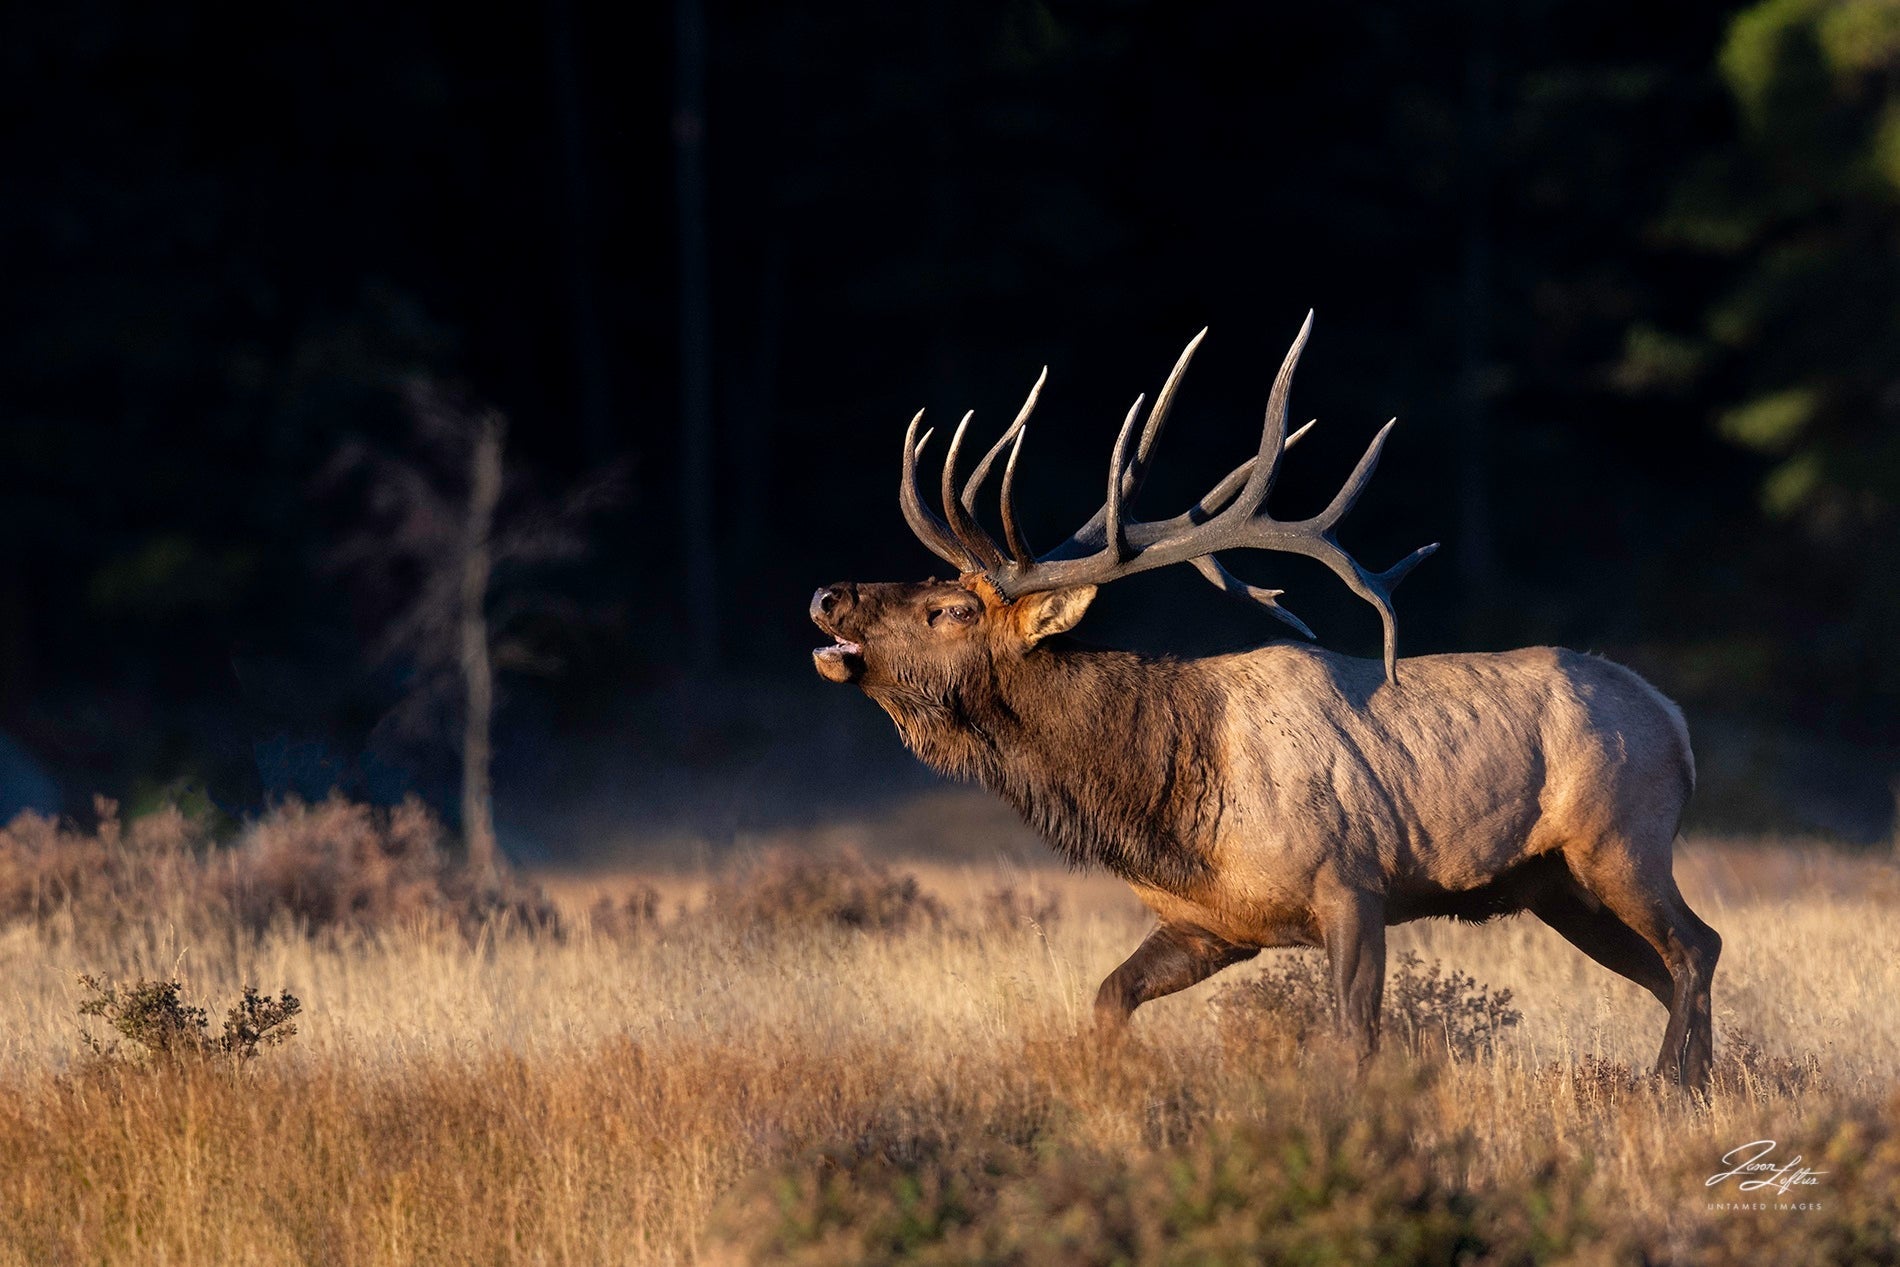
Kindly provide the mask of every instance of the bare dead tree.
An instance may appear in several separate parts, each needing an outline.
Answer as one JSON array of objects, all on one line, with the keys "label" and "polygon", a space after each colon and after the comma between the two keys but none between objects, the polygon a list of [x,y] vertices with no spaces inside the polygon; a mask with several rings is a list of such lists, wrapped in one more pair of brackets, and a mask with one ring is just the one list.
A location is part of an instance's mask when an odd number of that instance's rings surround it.
[{"label": "bare dead tree", "polygon": [[486,604],[493,571],[493,525],[501,494],[504,429],[500,415],[488,411],[474,421],[470,446],[469,487],[461,548],[459,624],[459,658],[465,701],[463,722],[462,821],[469,867],[483,880],[498,878],[501,862],[493,822],[491,779],[494,688]]},{"label": "bare dead tree", "polygon": [[500,413],[428,381],[416,381],[405,392],[414,430],[414,453],[398,454],[356,442],[341,449],[322,479],[330,485],[358,476],[362,481],[365,526],[332,551],[330,564],[401,595],[370,651],[376,661],[401,661],[412,669],[409,686],[389,720],[411,732],[432,731],[446,704],[460,726],[462,824],[470,872],[484,883],[498,883],[507,869],[494,828],[491,768],[497,672],[513,668],[547,667],[512,630],[529,615],[568,612],[567,606],[526,583],[539,567],[579,558],[586,550],[585,523],[610,501],[619,481],[613,473],[590,481],[556,499],[540,495],[506,469],[506,420]]}]

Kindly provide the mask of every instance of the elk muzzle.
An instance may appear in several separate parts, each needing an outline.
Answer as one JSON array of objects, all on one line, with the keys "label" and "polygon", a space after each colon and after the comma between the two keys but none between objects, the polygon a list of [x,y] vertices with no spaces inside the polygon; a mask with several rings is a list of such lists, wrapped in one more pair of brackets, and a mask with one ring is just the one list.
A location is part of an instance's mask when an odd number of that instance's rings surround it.
[{"label": "elk muzzle", "polygon": [[844,637],[837,622],[847,617],[856,605],[855,587],[847,584],[822,587],[814,593],[809,610],[813,622],[835,640],[831,645],[814,649],[814,664],[819,674],[830,681],[845,684],[853,682],[862,674],[864,666],[862,645]]}]

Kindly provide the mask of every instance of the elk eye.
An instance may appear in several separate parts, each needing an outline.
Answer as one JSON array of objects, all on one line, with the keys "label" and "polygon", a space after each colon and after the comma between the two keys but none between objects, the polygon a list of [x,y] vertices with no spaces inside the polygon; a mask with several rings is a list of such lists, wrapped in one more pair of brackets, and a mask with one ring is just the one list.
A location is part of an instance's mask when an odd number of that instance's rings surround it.
[{"label": "elk eye", "polygon": [[976,615],[975,609],[966,605],[958,604],[942,607],[934,607],[929,610],[928,619],[929,624],[934,627],[942,620],[955,624],[967,624],[974,620]]}]

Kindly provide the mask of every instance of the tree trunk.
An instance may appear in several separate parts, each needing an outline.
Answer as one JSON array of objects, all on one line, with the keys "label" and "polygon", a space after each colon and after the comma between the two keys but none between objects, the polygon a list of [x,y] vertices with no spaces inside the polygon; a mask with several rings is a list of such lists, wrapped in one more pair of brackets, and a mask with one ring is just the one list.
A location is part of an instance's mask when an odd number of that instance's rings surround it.
[{"label": "tree trunk", "polygon": [[492,570],[492,529],[501,491],[503,434],[500,416],[491,414],[480,421],[471,453],[463,554],[460,620],[460,662],[465,690],[462,791],[462,821],[469,872],[482,885],[498,884],[504,868],[493,825],[491,783],[491,731],[494,702],[494,681],[485,604]]},{"label": "tree trunk", "polygon": [[588,164],[588,139],[582,97],[571,0],[554,0],[548,8],[550,76],[554,93],[559,144],[562,160],[564,204],[563,265],[566,278],[579,385],[580,416],[585,450],[593,463],[601,466],[613,459],[617,449],[612,413],[610,373],[593,272],[596,256],[595,220]]},{"label": "tree trunk", "polygon": [[732,527],[725,556],[729,575],[746,567],[746,575],[735,579],[742,585],[762,580],[775,553],[768,536],[770,529],[779,359],[786,279],[786,255],[782,234],[771,232],[758,271],[757,318],[748,385],[730,426],[735,439]]},{"label": "tree trunk", "polygon": [[1461,510],[1458,563],[1471,611],[1485,620],[1496,590],[1497,558],[1491,506],[1490,449],[1491,222],[1494,129],[1493,100],[1497,69],[1489,13],[1481,8],[1474,12],[1465,70],[1465,117],[1460,319],[1458,329],[1461,421],[1459,450],[1459,502]]},{"label": "tree trunk", "polygon": [[681,448],[680,499],[689,663],[698,674],[711,670],[718,660],[718,628],[715,529],[713,520],[712,345],[709,250],[706,202],[704,82],[707,57],[703,0],[675,0],[676,73],[673,130],[676,154],[676,208],[678,221]]}]

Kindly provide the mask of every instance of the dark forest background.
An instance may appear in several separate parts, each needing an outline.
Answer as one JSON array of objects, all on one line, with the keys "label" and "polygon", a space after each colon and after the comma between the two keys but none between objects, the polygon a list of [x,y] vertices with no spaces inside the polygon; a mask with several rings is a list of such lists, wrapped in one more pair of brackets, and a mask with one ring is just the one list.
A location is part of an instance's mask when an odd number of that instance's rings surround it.
[{"label": "dark forest background", "polygon": [[[1292,407],[1323,424],[1289,461],[1276,509],[1316,509],[1386,417],[1402,424],[1344,539],[1373,568],[1430,539],[1446,545],[1399,593],[1402,654],[1558,641],[1634,664],[1689,709],[1704,772],[1700,822],[1876,838],[1890,831],[1900,720],[1900,6],[1888,0],[1237,3],[593,4],[224,6],[100,1],[9,10],[0,252],[0,810],[185,796],[237,811],[286,794],[455,797],[452,722],[394,725],[418,667],[374,649],[400,595],[336,561],[366,520],[336,455],[409,445],[418,382],[503,411],[514,478],[553,491],[620,474],[585,552],[538,572],[496,718],[502,840],[527,857],[630,822],[686,823],[714,838],[926,783],[868,702],[814,680],[805,603],[820,582],[921,577],[938,564],[905,531],[894,498],[901,430],[915,408],[1000,429],[1043,364],[1051,371],[1022,478],[1032,539],[1052,540],[1098,505],[1112,435],[1134,393],[1154,390],[1187,337],[1211,325],[1141,508],[1173,514],[1252,447],[1271,373],[1309,306],[1318,314]],[[1186,574],[1120,583],[1084,627],[1099,639],[1187,651],[1246,646],[1282,631]],[[1376,654],[1377,621],[1323,570],[1276,558],[1241,560],[1337,648]]]}]

